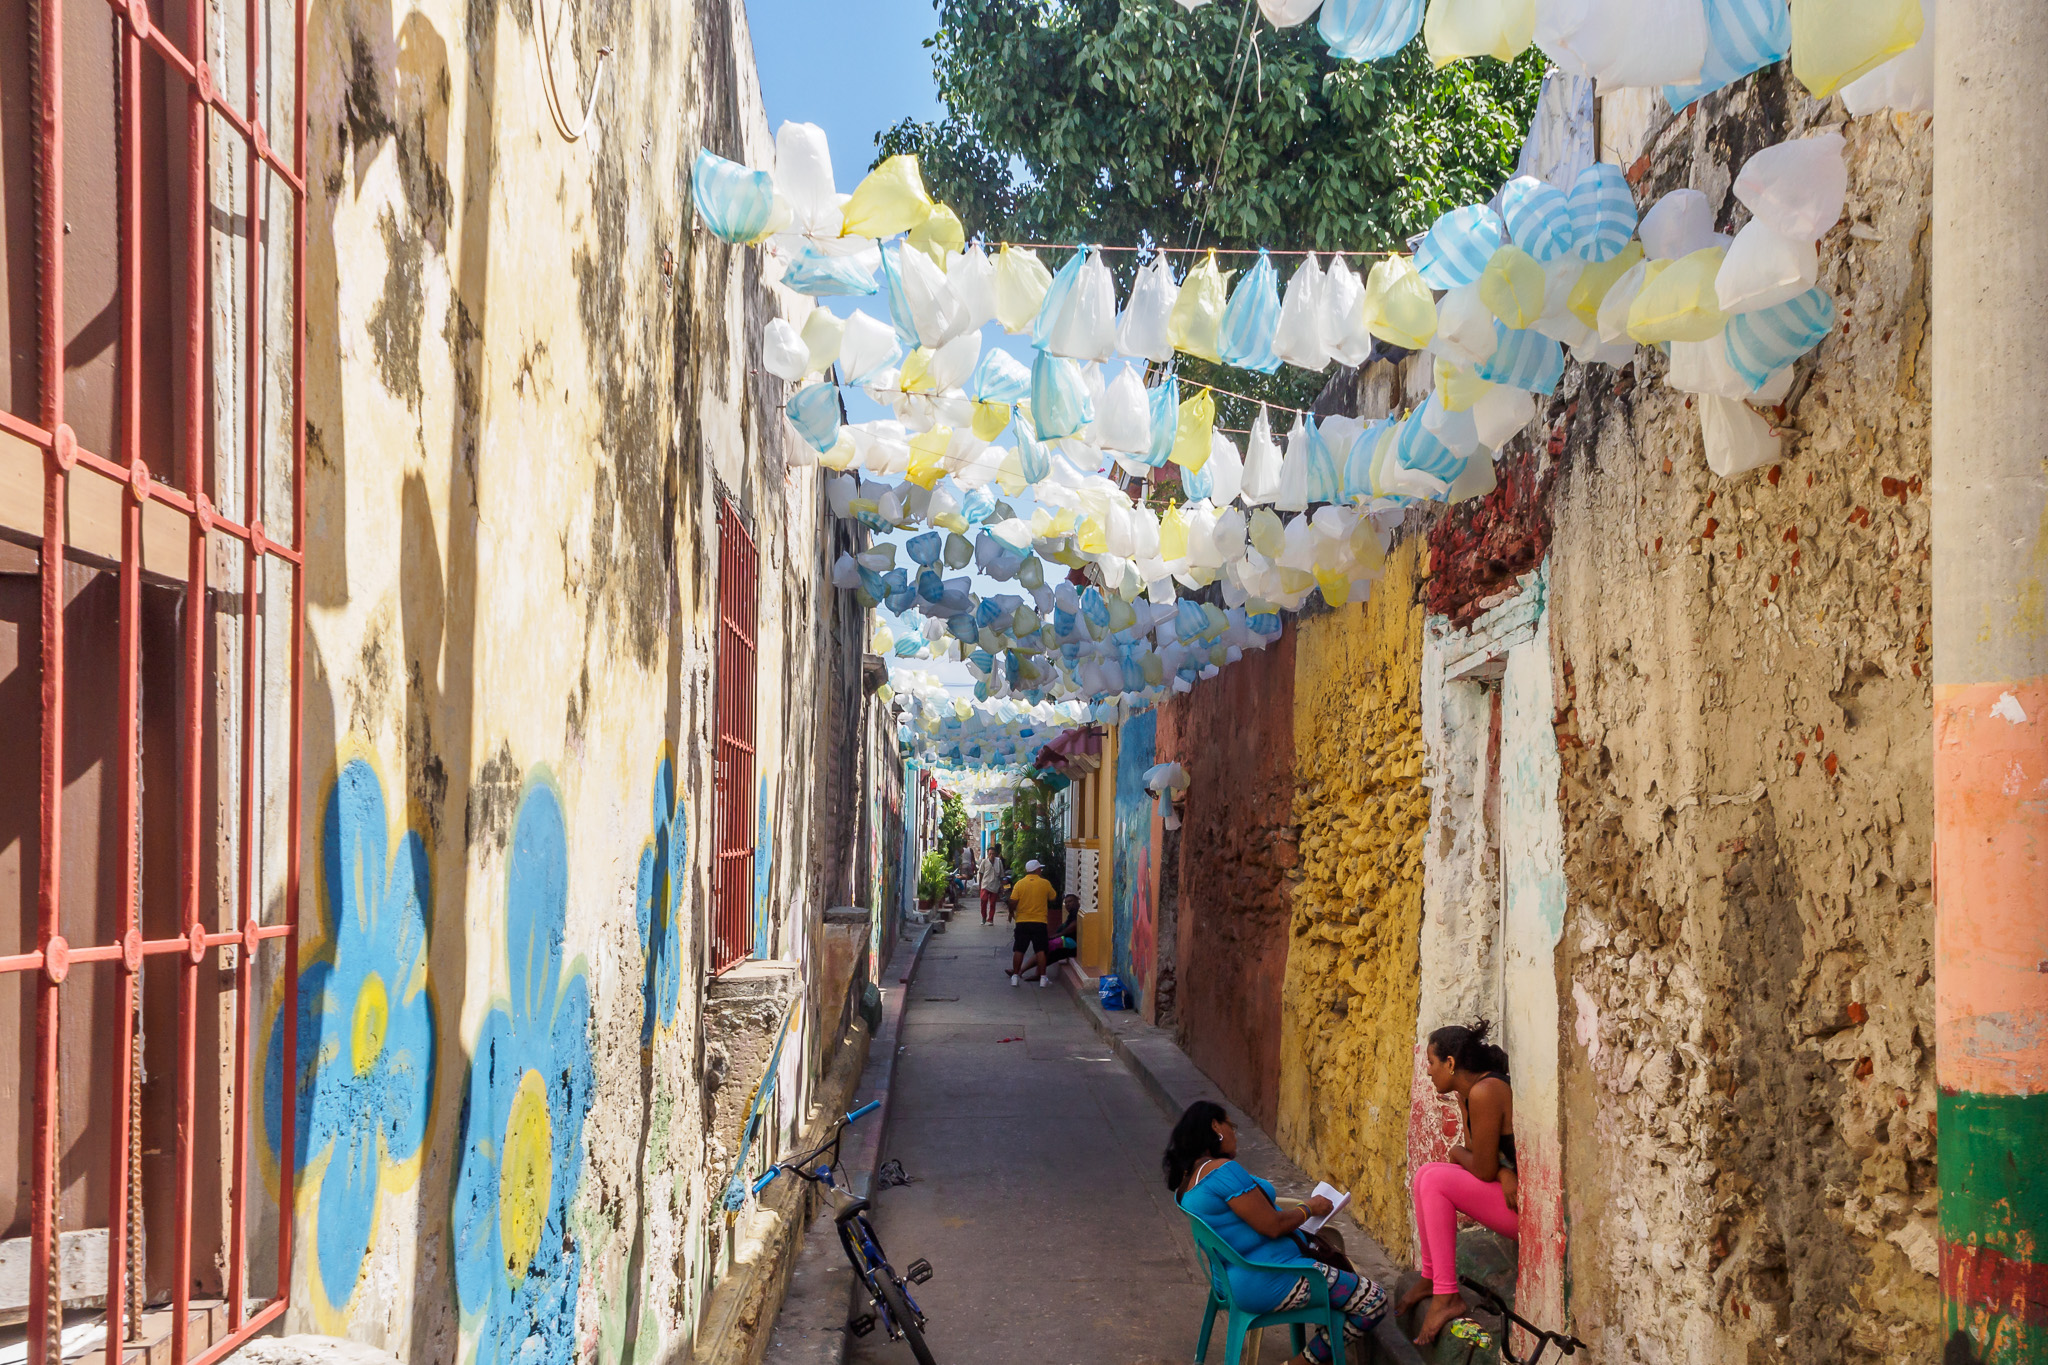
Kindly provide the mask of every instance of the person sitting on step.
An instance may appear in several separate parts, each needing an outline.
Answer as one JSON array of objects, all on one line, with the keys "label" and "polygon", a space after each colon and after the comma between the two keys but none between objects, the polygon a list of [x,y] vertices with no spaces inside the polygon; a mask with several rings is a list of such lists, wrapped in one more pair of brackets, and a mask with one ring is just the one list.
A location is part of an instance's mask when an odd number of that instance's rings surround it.
[{"label": "person sitting on step", "polygon": [[[1049,933],[1045,955],[1046,970],[1062,961],[1076,958],[1078,951],[1080,896],[1069,892],[1062,901],[1063,922]],[[1031,972],[1026,972],[1023,979],[1032,979]],[[1041,972],[1037,974],[1042,980],[1045,974]]]},{"label": "person sitting on step", "polygon": [[1010,893],[1014,921],[1013,940],[1013,960],[1010,971],[1010,983],[1013,987],[1021,984],[1028,948],[1042,988],[1050,984],[1044,974],[1046,964],[1048,907],[1056,892],[1050,881],[1040,875],[1042,865],[1036,858],[1025,862],[1025,874],[1012,885]]},{"label": "person sitting on step", "polygon": [[[1310,1300],[1310,1275],[1319,1275],[1327,1285],[1329,1302],[1346,1313],[1345,1348],[1347,1361],[1368,1360],[1365,1339],[1385,1310],[1388,1296],[1377,1282],[1307,1257],[1291,1235],[1311,1218],[1331,1213],[1330,1200],[1316,1195],[1297,1208],[1279,1209],[1272,1184],[1248,1172],[1236,1161],[1237,1133],[1227,1111],[1212,1101],[1198,1101],[1188,1107],[1173,1130],[1162,1160],[1166,1183],[1184,1210],[1202,1219],[1221,1239],[1249,1260],[1286,1266],[1286,1270],[1258,1270],[1229,1266],[1230,1293],[1239,1307],[1258,1314],[1303,1306]],[[1288,1365],[1328,1362],[1333,1358],[1327,1342],[1319,1331],[1303,1354],[1293,1358]]]}]

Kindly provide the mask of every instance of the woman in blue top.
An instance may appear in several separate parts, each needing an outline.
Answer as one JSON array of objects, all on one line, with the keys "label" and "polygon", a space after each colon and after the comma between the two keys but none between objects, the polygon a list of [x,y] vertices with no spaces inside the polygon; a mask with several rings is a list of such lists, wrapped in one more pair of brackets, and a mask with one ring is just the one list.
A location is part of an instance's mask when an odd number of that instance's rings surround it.
[{"label": "woman in blue top", "polygon": [[[1258,1314],[1296,1307],[1308,1302],[1311,1274],[1319,1274],[1328,1285],[1330,1302],[1347,1313],[1346,1359],[1364,1360],[1363,1341],[1386,1308],[1387,1296],[1378,1283],[1307,1258],[1291,1235],[1310,1218],[1330,1213],[1329,1201],[1317,1195],[1298,1209],[1280,1210],[1274,1203],[1274,1186],[1248,1172],[1234,1160],[1238,1141],[1228,1113],[1218,1104],[1200,1100],[1188,1108],[1174,1128],[1162,1160],[1167,1184],[1185,1210],[1201,1218],[1221,1239],[1248,1260],[1287,1267],[1283,1270],[1252,1270],[1231,1265],[1227,1271],[1232,1297],[1241,1308]],[[1328,1344],[1319,1334],[1291,1365],[1332,1360]]]}]

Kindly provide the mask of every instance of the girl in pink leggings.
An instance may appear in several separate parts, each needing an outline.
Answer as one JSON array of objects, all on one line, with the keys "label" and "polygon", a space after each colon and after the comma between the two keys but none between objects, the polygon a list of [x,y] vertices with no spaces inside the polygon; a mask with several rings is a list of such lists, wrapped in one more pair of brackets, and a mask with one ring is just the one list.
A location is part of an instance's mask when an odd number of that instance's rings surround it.
[{"label": "girl in pink leggings", "polygon": [[1435,1030],[1428,1039],[1427,1073],[1439,1094],[1456,1092],[1463,1112],[1468,1143],[1452,1147],[1448,1161],[1424,1163],[1415,1173],[1412,1188],[1421,1253],[1421,1279],[1401,1300],[1396,1313],[1406,1313],[1426,1296],[1430,1298],[1415,1342],[1427,1345],[1450,1322],[1469,1310],[1459,1291],[1456,1261],[1456,1215],[1462,1212],[1503,1236],[1517,1236],[1513,1100],[1505,1051],[1486,1042],[1490,1025],[1483,1020],[1469,1028],[1453,1026]]}]

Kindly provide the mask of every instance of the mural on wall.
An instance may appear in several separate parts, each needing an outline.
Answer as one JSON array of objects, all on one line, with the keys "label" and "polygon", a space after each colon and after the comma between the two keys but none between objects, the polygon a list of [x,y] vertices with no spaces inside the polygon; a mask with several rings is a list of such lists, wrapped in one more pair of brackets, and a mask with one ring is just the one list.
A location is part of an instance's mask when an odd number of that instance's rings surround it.
[{"label": "mural on wall", "polygon": [[682,991],[683,973],[682,895],[686,880],[687,832],[684,801],[677,787],[673,760],[665,751],[657,766],[652,797],[652,834],[642,849],[639,863],[636,904],[644,967],[642,1045],[651,1046],[657,1033],[673,1027]]},{"label": "mural on wall", "polygon": [[1143,774],[1155,764],[1157,712],[1149,710],[1124,722],[1119,731],[1114,788],[1113,870],[1112,891],[1115,967],[1131,992],[1143,1000],[1148,994],[1155,968],[1155,909],[1156,893],[1155,802],[1144,787]]},{"label": "mural on wall", "polygon": [[455,1276],[465,1335],[473,1333],[475,1365],[564,1365],[573,1359],[581,1250],[564,1236],[569,1211],[583,1168],[582,1128],[593,1094],[593,1071],[588,1031],[590,996],[584,961],[563,962],[568,891],[566,829],[559,795],[545,782],[535,782],[522,798],[508,859],[504,938],[509,997],[495,1003],[482,1023],[471,1060],[460,1135],[461,1154],[453,1207]]},{"label": "mural on wall", "polygon": [[758,792],[755,851],[754,856],[754,957],[764,960],[771,955],[772,919],[767,908],[772,877],[773,849],[773,828],[769,813],[768,800],[769,790],[767,778],[762,775],[758,780]]},{"label": "mural on wall", "polygon": [[[311,1250],[305,1275],[315,1320],[323,1331],[340,1332],[374,1238],[382,1197],[413,1186],[430,1125],[435,1061],[435,1010],[429,985],[427,943],[431,885],[426,847],[419,833],[405,828],[393,842],[382,782],[372,764],[359,757],[344,761],[326,800],[317,859],[320,882],[312,938],[302,932],[294,1084],[295,1213],[301,1246]],[[265,1057],[262,1102],[271,1159],[281,1153],[284,1104],[284,1013],[274,1010]]]}]

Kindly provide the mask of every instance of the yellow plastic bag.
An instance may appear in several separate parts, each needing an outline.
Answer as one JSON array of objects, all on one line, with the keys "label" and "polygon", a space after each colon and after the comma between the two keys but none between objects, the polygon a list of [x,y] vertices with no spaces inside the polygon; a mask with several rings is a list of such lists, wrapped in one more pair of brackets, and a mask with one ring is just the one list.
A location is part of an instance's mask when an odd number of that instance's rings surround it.
[{"label": "yellow plastic bag", "polygon": [[948,256],[964,251],[966,243],[964,228],[956,213],[945,203],[937,203],[923,222],[909,231],[906,240],[908,244],[923,251],[943,270]]},{"label": "yellow plastic bag", "polygon": [[997,319],[1009,333],[1016,334],[1028,331],[1037,317],[1053,278],[1031,250],[1005,246],[999,252],[994,269],[994,282]]},{"label": "yellow plastic bag", "polygon": [[1385,550],[1377,530],[1368,518],[1360,518],[1350,534],[1350,549],[1355,560],[1369,574],[1377,574],[1383,571],[1385,566]]},{"label": "yellow plastic bag", "polygon": [[1188,552],[1187,521],[1180,504],[1173,504],[1162,518],[1160,525],[1158,558],[1164,561],[1172,561],[1185,558]]},{"label": "yellow plastic bag", "polygon": [[985,442],[991,442],[1009,425],[1012,409],[1008,403],[978,401],[974,402],[971,426],[976,437]]},{"label": "yellow plastic bag", "polygon": [[951,428],[939,427],[910,438],[909,444],[911,452],[907,478],[925,489],[931,489],[945,473],[942,460],[951,443],[952,433]]},{"label": "yellow plastic bag", "polygon": [[832,447],[818,456],[818,464],[833,471],[843,471],[851,467],[859,458],[859,451],[848,428],[841,426],[837,439]]},{"label": "yellow plastic bag", "polygon": [[1644,258],[1644,251],[1640,242],[1632,239],[1619,255],[1608,261],[1588,265],[1580,275],[1567,298],[1567,306],[1570,312],[1588,327],[1597,326],[1600,307],[1609,290],[1627,271]]},{"label": "yellow plastic bag", "polygon": [[1433,65],[1439,68],[1461,57],[1489,55],[1505,62],[1514,60],[1534,39],[1536,15],[1535,0],[1431,0],[1422,32]]},{"label": "yellow plastic bag", "polygon": [[1248,538],[1252,546],[1268,559],[1276,558],[1284,550],[1285,542],[1284,527],[1277,514],[1268,508],[1260,507],[1249,518],[1247,529]]},{"label": "yellow plastic bag", "polygon": [[917,157],[905,154],[888,158],[863,179],[842,208],[843,222],[842,235],[856,235],[882,239],[920,226],[931,214],[934,206],[923,184]]},{"label": "yellow plastic bag", "polygon": [[1367,280],[1364,305],[1367,327],[1372,335],[1397,347],[1418,351],[1428,344],[1438,328],[1438,315],[1432,295],[1409,256],[1391,256],[1374,265]]},{"label": "yellow plastic bag", "polygon": [[1439,355],[1434,361],[1434,386],[1444,409],[1449,412],[1467,411],[1493,386],[1492,382],[1479,377],[1472,366],[1455,366]]},{"label": "yellow plastic bag", "polygon": [[1190,474],[1198,472],[1210,458],[1214,420],[1214,402],[1208,390],[1202,389],[1179,404],[1176,431],[1170,459]]},{"label": "yellow plastic bag", "polygon": [[1021,453],[1017,448],[1011,447],[999,463],[995,480],[1007,496],[1014,498],[1020,496],[1030,485],[1022,466]]},{"label": "yellow plastic bag", "polygon": [[1498,248],[1488,262],[1478,282],[1481,302],[1510,330],[1524,330],[1534,324],[1544,312],[1547,281],[1543,267],[1535,258],[1511,243]]},{"label": "yellow plastic bag", "polygon": [[929,368],[933,352],[926,348],[920,347],[912,351],[899,370],[898,388],[905,393],[931,392],[934,388],[929,375]]},{"label": "yellow plastic bag", "polygon": [[1384,484],[1386,465],[1395,444],[1400,429],[1399,424],[1390,422],[1382,432],[1374,447],[1370,468],[1370,483],[1372,497],[1386,496],[1387,490]]},{"label": "yellow plastic bag", "polygon": [[1691,253],[1673,262],[1648,282],[1630,306],[1628,318],[1628,336],[1645,345],[1670,341],[1702,342],[1721,334],[1727,321],[1719,306],[1715,282],[1725,255],[1725,248],[1713,247]]},{"label": "yellow plastic bag", "polygon": [[1326,604],[1332,608],[1344,605],[1350,600],[1350,581],[1341,574],[1317,566],[1313,571],[1316,584],[1321,591]]},{"label": "yellow plastic bag", "polygon": [[[1229,273],[1219,271],[1213,250],[1189,273],[1180,290],[1169,321],[1169,338],[1175,348],[1215,363],[1220,363],[1219,332],[1226,304]],[[1206,459],[1207,443],[1205,436],[1201,458]]]},{"label": "yellow plastic bag", "polygon": [[1865,74],[1918,43],[1925,27],[1921,0],[1791,0],[1791,62],[1793,73],[1816,99],[1825,99],[1841,86]]},{"label": "yellow plastic bag", "polygon": [[1075,546],[1080,552],[1095,554],[1103,553],[1107,546],[1107,528],[1099,518],[1091,515],[1083,519],[1075,532]]}]

